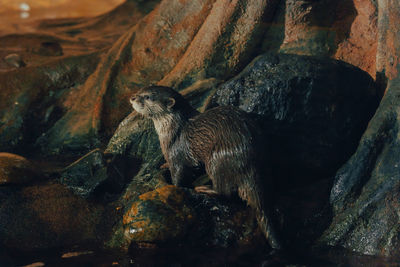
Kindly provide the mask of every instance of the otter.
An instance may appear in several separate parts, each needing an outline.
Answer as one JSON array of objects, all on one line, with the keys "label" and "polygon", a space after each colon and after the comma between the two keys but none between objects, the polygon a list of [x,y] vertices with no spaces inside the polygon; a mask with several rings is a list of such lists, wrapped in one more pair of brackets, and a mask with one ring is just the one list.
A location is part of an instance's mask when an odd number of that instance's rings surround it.
[{"label": "otter", "polygon": [[[150,86],[142,89],[132,96],[130,101],[134,110],[153,121],[160,143],[163,155],[170,170],[172,182],[177,186],[189,186],[188,180],[193,174],[193,170],[204,167],[212,182],[213,192],[229,197],[236,194],[255,210],[258,224],[270,245],[274,249],[281,249],[281,243],[270,219],[272,212],[265,200],[265,192],[260,173],[259,162],[260,158],[258,137],[256,124],[249,114],[237,108],[230,106],[222,106],[213,108],[201,113],[194,109],[183,96],[171,88],[160,86]],[[198,191],[211,192],[202,186]]]}]

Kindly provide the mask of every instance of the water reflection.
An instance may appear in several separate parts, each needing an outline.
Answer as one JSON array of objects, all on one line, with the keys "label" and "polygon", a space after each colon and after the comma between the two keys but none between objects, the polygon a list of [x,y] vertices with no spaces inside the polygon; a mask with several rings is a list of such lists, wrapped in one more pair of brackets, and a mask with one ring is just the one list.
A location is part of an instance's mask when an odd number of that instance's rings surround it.
[{"label": "water reflection", "polygon": [[194,266],[205,266],[209,267],[230,266],[263,266],[267,267],[286,266],[301,266],[330,267],[343,266],[350,267],[381,266],[399,266],[399,260],[370,256],[363,256],[338,248],[329,248],[316,251],[308,251],[312,254],[305,252],[285,258],[272,258],[258,249],[241,250],[236,248],[226,249],[212,249],[204,250],[185,247],[173,248],[173,246],[168,249],[143,249],[133,250],[128,254],[109,251],[76,251],[70,252],[52,251],[40,253],[25,253],[9,252],[5,258],[0,251],[0,266],[21,266],[25,267],[54,266],[60,267],[67,266]]}]

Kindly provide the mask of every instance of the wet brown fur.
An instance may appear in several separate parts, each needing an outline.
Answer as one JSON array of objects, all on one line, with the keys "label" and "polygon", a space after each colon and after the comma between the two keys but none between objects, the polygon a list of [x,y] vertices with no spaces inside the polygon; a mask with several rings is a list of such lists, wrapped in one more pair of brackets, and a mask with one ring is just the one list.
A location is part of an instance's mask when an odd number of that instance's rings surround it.
[{"label": "wet brown fur", "polygon": [[171,88],[158,86],[152,86],[141,90],[130,99],[135,110],[147,117],[152,119],[159,137],[161,148],[170,170],[173,184],[180,186],[189,185],[186,178],[191,177],[194,168],[204,167],[213,184],[213,188],[217,193],[227,196],[238,194],[240,198],[244,200],[256,211],[259,224],[270,244],[274,248],[280,248],[280,243],[270,222],[270,211],[265,204],[264,189],[257,164],[260,157],[258,146],[257,132],[256,125],[246,112],[231,106],[217,107],[201,113],[197,112],[182,96]]}]

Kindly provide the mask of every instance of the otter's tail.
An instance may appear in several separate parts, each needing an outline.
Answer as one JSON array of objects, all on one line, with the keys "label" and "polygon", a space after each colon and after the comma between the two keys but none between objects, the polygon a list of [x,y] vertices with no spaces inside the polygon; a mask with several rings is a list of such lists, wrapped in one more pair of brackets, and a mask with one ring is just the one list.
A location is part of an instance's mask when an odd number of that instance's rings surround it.
[{"label": "otter's tail", "polygon": [[[261,184],[256,184],[258,181],[255,179],[246,179],[246,183],[239,186],[239,195],[243,200],[247,201],[248,205],[256,212],[257,222],[258,220],[258,225],[272,248],[278,250],[283,249],[281,240],[279,236],[274,223],[273,222],[273,213],[271,208],[264,204],[265,200]],[[258,178],[255,174],[253,177]],[[251,184],[253,180],[255,184]]]},{"label": "otter's tail", "polygon": [[257,215],[256,213],[258,224],[264,235],[272,248],[278,250],[282,249],[282,244],[280,238],[278,238],[278,233],[277,233],[273,223],[272,224],[270,220],[271,216],[267,216],[263,210],[259,210],[261,211],[257,211]]}]

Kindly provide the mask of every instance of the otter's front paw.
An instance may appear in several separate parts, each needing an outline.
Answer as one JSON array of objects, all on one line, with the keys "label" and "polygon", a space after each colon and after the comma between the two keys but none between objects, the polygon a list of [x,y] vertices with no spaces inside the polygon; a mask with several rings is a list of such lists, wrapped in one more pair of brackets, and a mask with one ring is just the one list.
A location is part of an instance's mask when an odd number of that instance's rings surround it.
[{"label": "otter's front paw", "polygon": [[158,168],[163,169],[168,169],[169,167],[168,163],[167,162],[163,164]]}]

